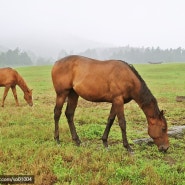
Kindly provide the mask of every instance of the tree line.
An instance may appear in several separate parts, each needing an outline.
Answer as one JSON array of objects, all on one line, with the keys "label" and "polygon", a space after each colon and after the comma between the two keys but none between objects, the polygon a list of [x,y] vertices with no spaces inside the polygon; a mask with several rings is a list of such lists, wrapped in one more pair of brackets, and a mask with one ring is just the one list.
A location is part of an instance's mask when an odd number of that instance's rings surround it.
[{"label": "tree line", "polygon": [[[112,59],[121,60],[125,61],[129,63],[149,63],[170,62],[185,62],[185,50],[180,47],[175,49],[162,49],[158,47],[157,48],[151,47],[153,48],[144,48],[125,46],[125,47],[103,48],[88,49],[82,52],[76,53],[73,51],[68,52],[64,49],[62,49],[59,53],[58,58],[61,58],[67,56],[67,55],[76,54],[92,58],[103,60]],[[22,51],[18,48],[17,48],[13,50],[9,50],[5,52],[0,52],[0,67],[9,66],[20,66],[29,65],[27,66],[34,65],[43,65],[52,64],[55,60],[51,59],[47,59],[43,57],[34,57],[26,52]]]},{"label": "tree line", "polygon": [[150,62],[154,63],[163,62],[185,62],[185,50],[180,47],[176,49],[162,49],[158,47],[156,48],[152,47],[152,48],[142,48],[126,46],[126,47],[106,48],[93,49],[89,49],[85,51],[80,53],[81,55],[100,59],[117,59],[125,61],[131,63],[146,63]]},{"label": "tree line", "polygon": [[21,51],[17,48],[13,50],[9,50],[6,52],[1,52],[0,55],[0,65],[1,67],[8,66],[19,66],[28,65],[32,65],[33,63],[31,59],[26,52]]}]

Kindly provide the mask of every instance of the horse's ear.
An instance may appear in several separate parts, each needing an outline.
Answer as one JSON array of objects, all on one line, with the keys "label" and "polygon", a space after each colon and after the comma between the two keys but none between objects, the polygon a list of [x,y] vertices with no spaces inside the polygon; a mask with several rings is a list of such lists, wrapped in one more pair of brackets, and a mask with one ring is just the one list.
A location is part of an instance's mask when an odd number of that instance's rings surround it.
[{"label": "horse's ear", "polygon": [[164,116],[165,112],[166,111],[162,110],[160,112],[160,117],[162,118]]},{"label": "horse's ear", "polygon": [[33,89],[28,89],[27,92],[29,93],[33,91]]}]

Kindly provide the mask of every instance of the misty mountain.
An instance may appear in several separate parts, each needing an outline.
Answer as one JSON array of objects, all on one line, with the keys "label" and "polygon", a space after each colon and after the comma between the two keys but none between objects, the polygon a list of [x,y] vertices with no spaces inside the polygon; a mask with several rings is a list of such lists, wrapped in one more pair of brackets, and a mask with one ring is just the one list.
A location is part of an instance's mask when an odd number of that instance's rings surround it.
[{"label": "misty mountain", "polygon": [[[90,49],[100,47],[105,47],[109,45],[107,44],[89,40],[84,38],[82,38],[67,34],[63,34],[55,36],[51,34],[50,36],[46,35],[43,33],[42,37],[41,35],[39,36],[35,34],[31,35],[23,35],[15,36],[12,38],[1,38],[2,51],[6,51],[5,47],[3,50],[3,46],[5,46],[11,49],[20,48],[26,51],[34,53],[37,57],[52,58],[53,58],[57,59],[59,54],[61,50],[65,50],[69,53],[78,53],[83,51],[87,49]],[[1,52],[1,48],[0,46],[0,50]]]},{"label": "misty mountain", "polygon": [[[185,49],[180,47],[175,49],[165,49],[150,47],[145,48],[143,47],[132,47],[128,45],[119,47],[112,44],[102,43],[82,38],[67,34],[48,35],[43,33],[43,34],[39,36],[34,33],[30,35],[22,35],[12,36],[12,38],[0,38],[1,42],[0,51],[0,61],[1,65],[9,64],[13,65],[13,56],[18,56],[22,62],[22,58],[26,58],[27,62],[22,64],[27,65],[33,64],[34,65],[39,65],[52,64],[58,59],[71,54],[76,54],[102,60],[111,59],[123,60],[129,63],[142,63],[177,62],[185,62]],[[18,57],[17,59],[16,65],[20,65]],[[26,56],[22,57],[23,53]],[[28,56],[30,59],[29,61]]]}]

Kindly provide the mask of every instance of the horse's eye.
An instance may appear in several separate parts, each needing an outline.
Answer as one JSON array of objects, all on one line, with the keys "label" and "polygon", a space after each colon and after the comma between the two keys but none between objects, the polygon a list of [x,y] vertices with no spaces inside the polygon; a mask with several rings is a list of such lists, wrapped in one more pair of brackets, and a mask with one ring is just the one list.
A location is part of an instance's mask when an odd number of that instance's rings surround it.
[{"label": "horse's eye", "polygon": [[166,127],[162,128],[162,132],[166,132],[166,128],[164,128]]}]

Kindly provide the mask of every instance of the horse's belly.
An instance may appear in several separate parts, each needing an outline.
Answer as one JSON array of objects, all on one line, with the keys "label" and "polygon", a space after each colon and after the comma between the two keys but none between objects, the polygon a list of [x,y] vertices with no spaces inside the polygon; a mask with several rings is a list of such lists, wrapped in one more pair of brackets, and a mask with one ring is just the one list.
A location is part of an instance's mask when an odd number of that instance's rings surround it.
[{"label": "horse's belly", "polygon": [[76,93],[83,98],[89,101],[98,102],[111,102],[112,96],[108,88],[105,84],[100,86],[97,84],[96,86],[96,82],[90,84],[88,83],[82,83],[76,84],[73,88]]}]

